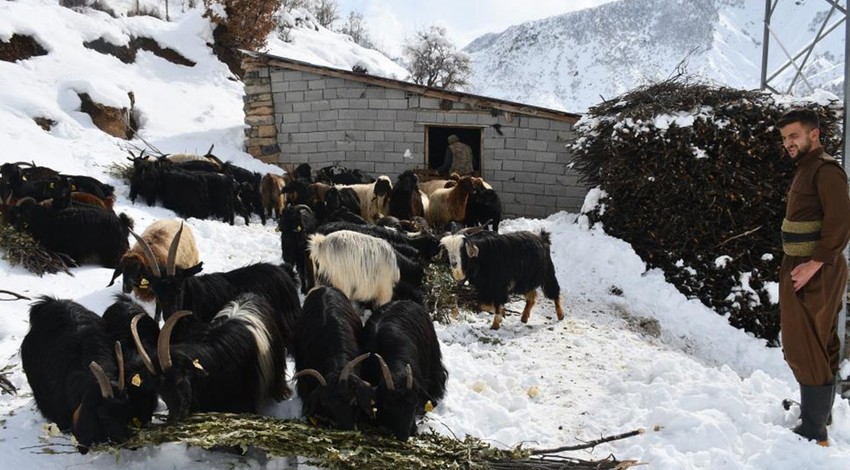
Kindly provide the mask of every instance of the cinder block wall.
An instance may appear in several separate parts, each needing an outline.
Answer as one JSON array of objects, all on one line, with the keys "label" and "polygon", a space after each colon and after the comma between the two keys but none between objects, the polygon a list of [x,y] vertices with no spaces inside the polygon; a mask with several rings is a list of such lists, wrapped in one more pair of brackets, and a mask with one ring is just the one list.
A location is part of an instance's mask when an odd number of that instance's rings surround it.
[{"label": "cinder block wall", "polygon": [[[475,110],[464,104],[454,102],[451,110],[440,109],[440,100],[405,91],[311,73],[266,67],[248,73],[245,78],[246,88],[245,107],[249,153],[269,163],[292,164],[308,163],[315,169],[335,163],[359,169],[375,176],[385,174],[394,178],[405,170],[425,167],[425,126],[468,126],[483,129],[482,175],[500,195],[506,216],[544,217],[560,210],[578,212],[588,189],[578,183],[578,174],[568,168],[570,156],[566,146],[575,136],[570,122],[539,118],[515,113],[493,116],[489,110]],[[501,136],[496,131],[493,124],[500,124]]]}]

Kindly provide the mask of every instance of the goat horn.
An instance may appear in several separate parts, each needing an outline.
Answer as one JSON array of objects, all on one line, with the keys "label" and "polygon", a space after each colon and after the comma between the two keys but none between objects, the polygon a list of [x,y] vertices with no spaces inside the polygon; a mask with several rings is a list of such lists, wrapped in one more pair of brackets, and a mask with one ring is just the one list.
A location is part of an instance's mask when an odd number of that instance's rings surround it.
[{"label": "goat horn", "polygon": [[321,386],[326,387],[327,383],[321,373],[314,369],[304,369],[300,371],[293,375],[292,380],[305,376],[311,376],[317,379],[321,385]]},{"label": "goat horn", "polygon": [[130,230],[130,234],[136,239],[139,245],[142,249],[143,253],[149,264],[154,277],[160,277],[160,269],[157,262],[152,250],[146,241],[140,236],[134,232],[135,231]]},{"label": "goat horn", "polygon": [[370,353],[365,353],[348,362],[343,368],[339,378],[340,383],[347,381],[353,370],[357,365],[370,356]]},{"label": "goat horn", "polygon": [[36,165],[34,163],[21,161],[22,162],[17,162],[12,165],[18,166],[23,165],[33,167]]},{"label": "goat horn", "polygon": [[410,364],[406,364],[406,373],[407,377],[406,382],[406,386],[408,390],[412,390],[413,386],[413,378],[412,369]]},{"label": "goat horn", "polygon": [[383,377],[385,381],[387,387],[390,391],[394,391],[395,389],[394,383],[388,366],[384,360],[378,353],[373,354],[378,358],[382,372]]},{"label": "goat horn", "polygon": [[118,368],[118,391],[123,393],[124,389],[125,371],[125,366],[122,347],[120,341],[115,341],[115,350],[116,360]]},{"label": "goat horn", "polygon": [[149,356],[143,346],[139,334],[137,325],[141,318],[147,314],[141,313],[133,317],[130,326],[132,336],[138,352],[145,366],[151,373],[155,375],[156,371]]},{"label": "goat horn", "polygon": [[103,398],[113,398],[113,392],[110,381],[103,369],[96,361],[92,361],[89,366],[90,369],[97,381],[100,388],[101,392]]},{"label": "goat horn", "polygon": [[172,331],[177,321],[184,317],[192,314],[192,312],[185,310],[176,312],[166,320],[159,335],[157,351],[160,364],[162,371],[166,371],[172,367],[172,360],[170,354],[170,339]]},{"label": "goat horn", "polygon": [[296,209],[303,208],[310,212],[312,214],[313,214],[313,210],[308,206],[304,204],[300,204],[293,207]]},{"label": "goat horn", "polygon": [[176,267],[176,256],[184,224],[181,220],[181,225],[172,242],[168,252],[166,270],[168,275],[172,277],[175,273]]}]

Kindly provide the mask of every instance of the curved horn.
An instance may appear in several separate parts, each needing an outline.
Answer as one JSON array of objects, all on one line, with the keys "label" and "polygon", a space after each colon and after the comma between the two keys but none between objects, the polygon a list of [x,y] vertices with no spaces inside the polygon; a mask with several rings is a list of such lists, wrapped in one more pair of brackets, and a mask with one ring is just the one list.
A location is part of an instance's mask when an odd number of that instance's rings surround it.
[{"label": "curved horn", "polygon": [[340,374],[338,381],[341,383],[347,381],[353,370],[357,365],[370,356],[370,353],[365,353],[361,355],[350,361],[345,365]]},{"label": "curved horn", "polygon": [[160,269],[157,262],[155,257],[150,247],[144,239],[133,231],[130,229],[130,234],[136,239],[139,245],[142,249],[143,253],[149,264],[154,277],[160,277]]},{"label": "curved horn", "polygon": [[103,398],[113,398],[113,392],[110,381],[103,369],[96,361],[92,361],[89,366],[90,369],[97,381],[100,388],[101,392]]},{"label": "curved horn", "polygon": [[157,346],[158,357],[162,371],[166,371],[172,367],[172,360],[170,354],[170,339],[172,331],[177,321],[184,317],[192,314],[192,312],[185,310],[176,312],[166,320],[163,326],[158,339],[158,348]]},{"label": "curved horn", "polygon": [[173,276],[175,274],[176,266],[175,267],[176,260],[176,256],[184,224],[181,220],[181,225],[179,229],[175,235],[168,252],[167,258],[166,271],[169,276]]},{"label": "curved horn", "polygon": [[293,207],[296,209],[303,208],[310,212],[312,215],[313,213],[313,209],[308,206],[304,204],[300,204]]},{"label": "curved horn", "polygon": [[383,377],[387,387],[389,390],[394,391],[395,389],[394,383],[388,366],[384,360],[378,353],[373,354],[378,358],[382,372]]},{"label": "curved horn", "polygon": [[19,162],[13,163],[13,165],[18,166],[24,165],[32,167],[36,167],[35,166],[34,162],[26,162],[23,161]]},{"label": "curved horn", "polygon": [[149,356],[143,346],[139,334],[137,325],[141,318],[147,314],[141,313],[136,315],[135,315],[131,321],[130,327],[133,340],[137,350],[145,366],[151,373],[155,375],[156,371]]},{"label": "curved horn", "polygon": [[115,341],[115,352],[116,360],[118,368],[118,391],[123,393],[124,389],[125,371],[125,367],[122,347],[120,341]]},{"label": "curved horn", "polygon": [[292,380],[305,376],[311,376],[317,379],[321,385],[321,386],[326,387],[327,383],[321,373],[314,369],[304,369],[300,371],[293,375]]},{"label": "curved horn", "polygon": [[413,386],[413,376],[412,369],[410,364],[406,364],[406,373],[407,377],[406,382],[406,386],[408,390],[412,390]]}]

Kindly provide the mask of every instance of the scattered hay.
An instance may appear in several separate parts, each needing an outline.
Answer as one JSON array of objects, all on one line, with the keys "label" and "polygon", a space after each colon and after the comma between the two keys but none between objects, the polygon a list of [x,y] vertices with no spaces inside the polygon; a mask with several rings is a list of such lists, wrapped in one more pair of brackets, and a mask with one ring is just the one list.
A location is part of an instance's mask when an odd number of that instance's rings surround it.
[{"label": "scattered hay", "polygon": [[[420,434],[404,442],[391,438],[357,432],[320,428],[297,421],[258,416],[217,413],[194,414],[180,423],[156,425],[143,429],[129,441],[119,446],[100,446],[95,450],[110,451],[158,445],[169,442],[179,442],[209,450],[224,449],[236,449],[246,452],[250,449],[262,450],[269,457],[299,456],[305,458],[308,464],[330,469],[450,469],[455,468],[474,469],[497,468],[624,469],[637,463],[633,461],[617,461],[612,455],[603,461],[592,462],[551,455],[534,455],[539,452],[518,447],[508,450],[497,449],[474,437],[468,437],[463,440],[452,439],[435,433]],[[628,437],[641,433],[636,431],[622,436]]]},{"label": "scattered hay", "polygon": [[444,262],[437,261],[429,264],[426,268],[423,284],[431,289],[425,294],[425,304],[433,314],[434,319],[444,324],[448,324],[458,313],[458,309],[477,311],[478,307],[474,288],[466,284],[459,285],[453,278],[448,265]]},{"label": "scattered hay", "polygon": [[106,166],[106,173],[111,176],[115,178],[124,181],[129,186],[133,171],[133,163],[124,163],[112,162]]}]

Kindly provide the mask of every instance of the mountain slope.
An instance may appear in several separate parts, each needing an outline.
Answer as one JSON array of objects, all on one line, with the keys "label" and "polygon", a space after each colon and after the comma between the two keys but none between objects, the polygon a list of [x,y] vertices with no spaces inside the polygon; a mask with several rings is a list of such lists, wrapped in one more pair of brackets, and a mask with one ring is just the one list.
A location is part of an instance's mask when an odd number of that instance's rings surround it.
[{"label": "mountain slope", "polygon": [[[609,99],[642,84],[666,79],[680,72],[731,87],[754,88],[759,87],[764,10],[764,3],[741,0],[697,0],[685,2],[672,2],[664,0],[622,0],[597,7],[521,24],[497,34],[491,33],[475,40],[463,50],[473,57],[472,92],[580,113],[603,99]],[[775,40],[771,44],[769,65],[773,68],[786,59],[782,48],[795,52],[814,36],[827,4],[796,5],[791,2],[781,2],[772,21],[774,30],[781,32],[782,47]],[[809,82],[834,93],[839,92],[843,67],[843,35],[839,31],[829,36],[824,45],[818,47],[806,72],[817,75]],[[790,83],[792,67],[779,76],[780,83]],[[799,82],[795,92],[805,94],[809,89]]]}]

